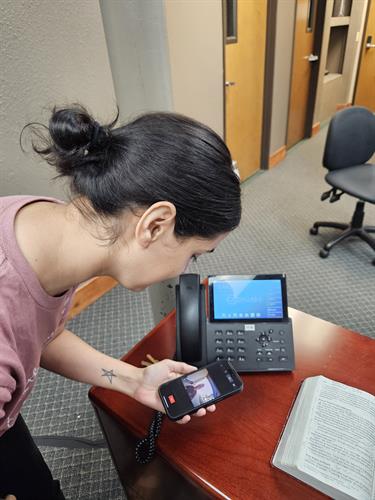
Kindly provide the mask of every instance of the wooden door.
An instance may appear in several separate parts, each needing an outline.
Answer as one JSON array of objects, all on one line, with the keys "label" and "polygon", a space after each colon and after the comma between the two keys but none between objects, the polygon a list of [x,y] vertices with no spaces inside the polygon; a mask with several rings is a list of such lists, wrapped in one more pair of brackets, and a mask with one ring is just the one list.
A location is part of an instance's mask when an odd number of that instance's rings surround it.
[{"label": "wooden door", "polygon": [[311,0],[297,0],[296,7],[295,29],[292,70],[290,98],[288,119],[287,148],[289,148],[304,138],[306,130],[305,129],[310,87],[312,64],[318,64],[318,59],[310,61],[309,58],[314,59],[313,51],[316,13],[316,3]]},{"label": "wooden door", "polygon": [[[265,54],[267,1],[263,0],[237,0],[237,32],[236,41],[232,40],[228,44],[225,36],[225,80],[227,84],[225,88],[225,135],[226,141],[239,170],[242,181],[260,169],[262,120],[263,110],[263,97]],[[224,8],[234,3],[236,2],[224,2]]]},{"label": "wooden door", "polygon": [[368,16],[367,25],[365,33],[362,52],[355,97],[355,105],[365,106],[375,112],[375,0],[372,0],[370,6]]}]

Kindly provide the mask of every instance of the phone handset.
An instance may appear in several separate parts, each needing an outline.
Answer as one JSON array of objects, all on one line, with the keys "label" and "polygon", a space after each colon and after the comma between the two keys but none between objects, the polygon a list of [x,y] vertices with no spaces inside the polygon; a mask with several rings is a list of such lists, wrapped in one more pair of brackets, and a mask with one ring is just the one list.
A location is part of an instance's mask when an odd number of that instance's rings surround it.
[{"label": "phone handset", "polygon": [[181,274],[179,283],[176,287],[176,359],[192,364],[199,367],[207,363],[206,336],[205,338],[206,326],[205,299],[205,287],[200,284],[200,276],[197,274]]}]

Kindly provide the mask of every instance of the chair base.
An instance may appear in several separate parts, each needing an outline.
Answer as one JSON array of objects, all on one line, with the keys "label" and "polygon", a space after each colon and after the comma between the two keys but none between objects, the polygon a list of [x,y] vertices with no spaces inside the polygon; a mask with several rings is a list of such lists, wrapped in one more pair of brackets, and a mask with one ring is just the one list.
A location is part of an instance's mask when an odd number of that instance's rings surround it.
[{"label": "chair base", "polygon": [[[375,232],[375,226],[363,226],[364,212],[364,202],[358,201],[350,224],[331,222],[325,222],[323,221],[315,222],[310,230],[310,234],[314,235],[318,234],[318,227],[326,227],[338,229],[343,231],[338,237],[325,244],[324,247],[320,250],[319,254],[321,258],[325,258],[329,256],[329,253],[332,248],[339,243],[349,237],[357,237],[366,242],[375,252],[375,238],[371,237],[370,234]],[[375,265],[375,259],[373,259],[372,264]]]}]

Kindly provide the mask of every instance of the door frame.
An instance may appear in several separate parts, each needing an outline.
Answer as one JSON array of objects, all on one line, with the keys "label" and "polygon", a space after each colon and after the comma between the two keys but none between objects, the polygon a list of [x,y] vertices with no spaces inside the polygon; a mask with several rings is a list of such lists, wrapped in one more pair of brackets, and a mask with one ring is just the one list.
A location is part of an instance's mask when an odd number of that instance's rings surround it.
[{"label": "door frame", "polygon": [[319,57],[319,64],[312,64],[309,87],[307,107],[306,109],[305,130],[305,139],[313,136],[314,114],[316,102],[318,84],[319,70],[321,62],[321,52],[322,46],[327,0],[317,0],[316,12],[315,29],[313,44],[313,53]]},{"label": "door frame", "polygon": [[275,59],[276,31],[276,27],[278,0],[268,0],[267,5],[266,34],[265,63],[263,97],[263,109],[262,122],[261,145],[260,170],[269,170],[270,143],[271,133],[272,114],[273,94],[273,87]]},{"label": "door frame", "polygon": [[368,0],[367,6],[367,10],[364,24],[363,28],[363,32],[361,42],[361,48],[360,57],[357,68],[355,84],[353,92],[352,103],[352,105],[355,101],[358,84],[358,82],[361,66],[363,61],[364,51],[364,45],[366,37],[368,22],[370,11],[371,5],[372,7],[372,2],[375,2],[375,0]]},{"label": "door frame", "polygon": [[226,143],[226,106],[227,108],[226,99],[226,90],[225,86],[226,76],[225,72],[226,64],[226,57],[225,53],[226,39],[227,32],[226,28],[227,24],[226,19],[226,0],[222,0],[222,57],[223,65],[222,78],[223,100],[223,138]]},{"label": "door frame", "polygon": [[[261,130],[260,170],[267,170],[269,166],[270,143],[271,131],[272,107],[273,87],[274,65],[276,34],[277,4],[279,0],[267,0],[266,35],[265,58],[264,72],[263,93],[262,123]],[[226,0],[222,0],[223,40],[222,44],[223,50],[223,118],[224,141],[226,141],[226,96],[225,81],[226,77],[225,73],[226,61],[225,55],[226,35]]]},{"label": "door frame", "polygon": [[[312,63],[309,84],[308,97],[306,107],[304,130],[304,134],[302,140],[313,136],[313,124],[318,85],[319,71],[321,60],[321,53],[323,38],[324,27],[326,11],[326,6],[327,0],[316,0],[315,15],[316,15],[315,24],[313,44],[312,52],[319,57],[317,64]],[[290,115],[290,106],[292,83],[292,77],[290,81],[288,111],[287,118],[285,143],[287,143]],[[295,37],[295,27],[297,10],[296,8],[295,15],[292,53],[294,53]],[[294,58],[293,56],[290,70],[293,75]]]}]

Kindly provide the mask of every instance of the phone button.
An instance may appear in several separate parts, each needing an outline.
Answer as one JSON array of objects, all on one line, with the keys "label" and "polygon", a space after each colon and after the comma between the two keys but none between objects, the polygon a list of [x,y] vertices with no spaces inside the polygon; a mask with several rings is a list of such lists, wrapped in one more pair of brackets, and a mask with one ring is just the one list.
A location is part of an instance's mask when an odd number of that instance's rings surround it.
[{"label": "phone button", "polygon": [[222,344],[223,343],[223,339],[217,338],[216,340],[215,338],[215,343],[218,344]]},{"label": "phone button", "polygon": [[215,335],[222,335],[223,331],[222,333],[222,330],[215,330]]},{"label": "phone button", "polygon": [[234,343],[234,339],[230,338],[227,338],[226,341],[227,344],[233,344]]},{"label": "phone button", "polygon": [[244,356],[238,356],[238,361],[246,361],[246,357]]},{"label": "phone button", "polygon": [[238,338],[237,341],[238,344],[245,344],[245,340],[241,338]]},{"label": "phone button", "polygon": [[225,350],[221,347],[217,347],[215,350],[216,353],[223,353],[224,351]]}]

